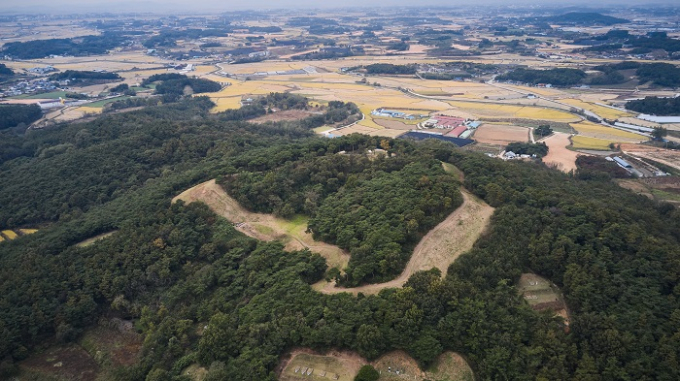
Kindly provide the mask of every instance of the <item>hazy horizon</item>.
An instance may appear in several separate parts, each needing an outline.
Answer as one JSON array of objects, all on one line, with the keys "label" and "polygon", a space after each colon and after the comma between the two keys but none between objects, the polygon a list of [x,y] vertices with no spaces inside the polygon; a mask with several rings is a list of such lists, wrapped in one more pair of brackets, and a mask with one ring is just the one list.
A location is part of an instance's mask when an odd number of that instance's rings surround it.
[{"label": "hazy horizon", "polygon": [[[369,6],[365,1],[355,0],[346,0],[340,3],[332,2],[321,3],[316,0],[286,0],[282,1],[262,0],[254,0],[246,2],[211,0],[143,0],[139,1],[123,0],[105,0],[96,2],[85,0],[59,0],[55,1],[41,0],[24,0],[19,4],[13,2],[0,2],[0,13],[58,13],[62,14],[79,13],[104,12],[122,13],[127,12],[146,12],[159,13],[217,11],[222,12],[233,10],[281,9],[286,8],[309,9],[351,7],[363,7],[408,6],[412,7],[419,6],[423,7],[432,6],[464,6],[473,4],[466,1],[434,0],[426,0],[415,4],[411,1],[403,0],[378,0],[371,2]],[[659,0],[643,2],[632,0],[603,0],[594,5],[591,1],[579,0],[566,2],[530,0],[523,0],[515,1],[511,4],[498,0],[479,0],[472,3],[476,5],[521,6],[534,5],[542,7],[559,7],[582,6],[594,8],[599,8],[605,5],[663,5],[678,4],[675,0]]]}]

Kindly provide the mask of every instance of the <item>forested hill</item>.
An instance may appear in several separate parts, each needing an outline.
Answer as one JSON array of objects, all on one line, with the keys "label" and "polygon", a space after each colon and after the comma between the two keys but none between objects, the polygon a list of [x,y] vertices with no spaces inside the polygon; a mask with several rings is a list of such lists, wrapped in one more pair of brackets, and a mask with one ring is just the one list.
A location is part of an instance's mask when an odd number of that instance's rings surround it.
[{"label": "forested hill", "polygon": [[[44,224],[38,233],[0,244],[0,378],[7,379],[16,373],[16,362],[30,356],[38,343],[78,341],[83,330],[105,315],[133,320],[145,343],[136,364],[115,370],[103,364],[102,380],[186,380],[180,372],[192,363],[206,367],[209,380],[276,380],[275,370],[286,350],[303,346],[318,350],[349,349],[371,359],[396,348],[406,350],[425,368],[445,349],[464,354],[481,380],[680,380],[680,212],[667,204],[657,204],[605,180],[583,180],[531,163],[505,162],[461,150],[442,142],[415,143],[355,135],[331,140],[313,137],[307,128],[292,122],[258,125],[208,114],[204,100],[196,99],[14,137],[2,132],[1,152],[13,151],[0,166],[3,223],[13,227],[34,221]],[[431,164],[438,160],[454,164],[465,173],[465,186],[497,209],[488,232],[471,251],[454,262],[443,280],[437,271],[416,273],[401,290],[386,290],[375,296],[322,295],[310,286],[325,276],[325,259],[308,251],[284,253],[282,244],[259,242],[244,236],[201,204],[170,204],[171,198],[189,187],[219,175],[272,176],[285,169],[330,178],[319,171],[304,172],[302,166],[318,165],[342,150],[360,154],[348,156],[348,172],[363,164],[375,177],[399,183],[389,175],[411,170],[430,171],[429,181],[440,174]],[[533,311],[514,287],[522,272],[534,271],[561,286],[572,315],[568,333],[559,317]],[[354,186],[366,195],[377,186],[359,170],[355,181],[319,183],[318,193],[328,195],[316,210],[344,205]],[[365,162],[362,154],[387,144],[394,157]],[[304,211],[306,199],[295,198],[304,190],[291,186],[289,196],[279,198]],[[82,240],[115,229],[114,235],[86,248],[73,245]],[[378,169],[401,161],[404,165],[391,170]],[[384,201],[364,198],[367,208]],[[318,183],[313,177],[301,188]]]},{"label": "forested hill", "polygon": [[307,147],[286,149],[256,150],[237,161],[236,171],[220,178],[219,183],[243,205],[252,210],[289,218],[297,214],[305,214],[310,217],[309,227],[316,239],[335,244],[350,252],[351,258],[345,276],[338,279],[340,284],[354,286],[364,282],[375,283],[389,280],[401,273],[415,246],[422,236],[433,228],[462,203],[457,180],[443,170],[440,162],[420,150],[404,151],[403,144],[382,140],[383,147],[399,150],[399,154],[391,155],[382,153],[369,155],[354,151],[339,153],[339,144],[320,144],[316,156]]}]

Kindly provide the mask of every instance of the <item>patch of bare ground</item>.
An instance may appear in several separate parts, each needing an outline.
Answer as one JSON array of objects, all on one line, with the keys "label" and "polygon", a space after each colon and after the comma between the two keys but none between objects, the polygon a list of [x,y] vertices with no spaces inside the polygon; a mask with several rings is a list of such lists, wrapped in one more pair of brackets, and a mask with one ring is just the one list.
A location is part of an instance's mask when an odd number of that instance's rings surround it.
[{"label": "patch of bare ground", "polygon": [[303,119],[316,114],[320,114],[320,111],[303,110],[294,109],[290,110],[287,110],[272,112],[263,116],[251,120],[248,122],[260,124],[267,122],[291,121]]},{"label": "patch of bare ground", "polygon": [[647,196],[650,199],[655,199],[649,188],[643,183],[639,180],[635,179],[619,179],[615,182],[623,188],[628,189],[639,195]]},{"label": "patch of bare ground", "polygon": [[529,128],[510,125],[502,125],[490,124],[486,123],[479,127],[474,134],[474,139],[482,143],[489,144],[506,145],[512,142],[527,142],[529,139]]},{"label": "patch of bare ground", "polygon": [[352,288],[335,287],[335,282],[320,282],[314,285],[315,289],[325,294],[333,294],[347,292],[354,294],[362,293],[367,294],[378,294],[382,289],[402,287],[413,274],[419,271],[428,270],[435,267],[441,270],[443,276],[446,275],[449,265],[455,261],[460,255],[470,250],[474,244],[487,228],[494,209],[462,188],[463,204],[438,225],[424,236],[416,247],[404,271],[394,280],[378,284],[373,284]]},{"label": "patch of bare ground", "polygon": [[548,146],[549,150],[547,155],[543,158],[543,162],[550,166],[551,165],[564,172],[569,172],[577,169],[575,162],[579,153],[570,150],[566,147],[571,146],[570,135],[565,133],[556,132],[542,141]]},{"label": "patch of bare ground", "polygon": [[661,148],[646,145],[636,144],[621,144],[621,149],[624,153],[636,158],[649,159],[676,169],[680,171],[680,151]]},{"label": "patch of bare ground", "polygon": [[100,319],[100,325],[85,332],[79,342],[82,348],[86,350],[100,365],[108,367],[130,366],[136,363],[139,357],[143,342],[143,338],[133,330],[133,326],[132,322],[115,318],[113,319]]},{"label": "patch of bare ground", "polygon": [[46,377],[55,377],[67,380],[82,381],[94,381],[99,373],[100,368],[96,361],[82,348],[74,343],[65,345],[53,347],[39,354],[30,357],[19,364],[21,371],[33,374],[42,374]]},{"label": "patch of bare ground", "polygon": [[220,186],[213,179],[189,189],[173,199],[173,203],[179,200],[189,203],[198,201],[204,203],[217,214],[232,222],[237,230],[253,238],[264,241],[279,240],[285,244],[285,249],[290,251],[308,249],[321,255],[326,259],[329,266],[344,269],[349,261],[349,254],[337,246],[314,240],[311,234],[306,232],[307,228],[306,220],[296,221],[291,221],[278,218],[270,214],[254,213],[245,209]]}]

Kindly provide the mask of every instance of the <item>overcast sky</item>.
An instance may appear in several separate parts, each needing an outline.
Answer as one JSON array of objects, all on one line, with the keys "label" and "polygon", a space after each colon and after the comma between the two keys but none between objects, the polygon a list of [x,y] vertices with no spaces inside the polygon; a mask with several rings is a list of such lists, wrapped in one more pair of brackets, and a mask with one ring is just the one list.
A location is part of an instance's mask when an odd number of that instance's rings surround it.
[{"label": "overcast sky", "polygon": [[0,12],[7,13],[48,13],[52,12],[67,13],[96,12],[108,11],[117,12],[141,12],[150,11],[163,13],[177,11],[221,11],[255,9],[288,8],[307,8],[361,6],[377,6],[404,5],[409,6],[446,5],[511,4],[532,4],[568,6],[574,4],[581,4],[597,6],[602,6],[606,4],[630,4],[659,3],[674,4],[674,0],[655,0],[651,1],[637,0],[600,0],[596,2],[585,0],[562,1],[558,0],[515,0],[511,1],[495,0],[476,0],[472,1],[452,0],[353,0],[331,1],[308,0],[203,0],[36,0],[0,0]]}]

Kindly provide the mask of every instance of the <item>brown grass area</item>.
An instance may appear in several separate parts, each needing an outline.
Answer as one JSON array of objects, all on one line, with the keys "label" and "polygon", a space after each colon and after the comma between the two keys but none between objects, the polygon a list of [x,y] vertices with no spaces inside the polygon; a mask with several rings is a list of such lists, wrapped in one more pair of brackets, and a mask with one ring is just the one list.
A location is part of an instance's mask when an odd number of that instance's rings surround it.
[{"label": "brown grass area", "polygon": [[654,199],[654,196],[646,185],[639,180],[635,179],[616,179],[617,184],[623,188],[628,189],[639,195],[645,196],[651,199]]},{"label": "brown grass area", "polygon": [[680,151],[641,145],[625,145],[621,144],[621,150],[625,153],[635,158],[639,158],[652,160],[676,169],[680,171]]},{"label": "brown grass area", "polygon": [[402,287],[411,276],[416,272],[430,269],[435,267],[441,270],[443,276],[446,275],[449,265],[455,261],[460,255],[470,250],[487,227],[494,209],[465,190],[462,190],[463,204],[438,225],[424,236],[416,247],[406,267],[400,276],[393,280],[385,283],[367,285],[354,288],[343,288],[335,287],[335,282],[319,282],[313,287],[324,294],[332,294],[344,292],[349,292],[356,295],[360,292],[366,294],[377,294],[381,289]]},{"label": "brown grass area", "polygon": [[571,143],[569,139],[570,135],[563,133],[555,132],[554,134],[543,140],[549,147],[549,153],[543,158],[543,162],[549,165],[553,165],[558,169],[565,172],[568,172],[572,170],[576,170],[576,166],[575,162],[579,153],[572,151],[567,148]]},{"label": "brown grass area", "polygon": [[529,139],[529,129],[523,127],[507,125],[482,124],[474,134],[474,139],[482,143],[488,144],[505,145],[511,142],[527,142]]},{"label": "brown grass area", "polygon": [[275,122],[282,121],[291,121],[303,119],[317,113],[313,111],[303,110],[296,110],[287,110],[274,112],[251,120],[248,122],[255,123]]},{"label": "brown grass area", "polygon": [[95,380],[100,369],[99,366],[91,356],[82,348],[75,344],[70,344],[51,348],[39,354],[32,356],[19,364],[20,369],[24,372],[43,374],[47,376],[58,377],[66,380],[93,381]]},{"label": "brown grass area", "polygon": [[413,125],[409,125],[398,120],[394,120],[378,118],[373,118],[374,122],[379,125],[387,128],[396,130],[407,131],[411,130],[415,128]]},{"label": "brown grass area", "polygon": [[189,189],[173,199],[173,203],[179,200],[189,203],[198,201],[203,202],[217,214],[236,224],[236,229],[249,236],[264,241],[279,240],[285,244],[285,249],[290,251],[308,249],[321,255],[326,258],[329,266],[344,269],[349,261],[349,254],[336,246],[314,240],[311,234],[306,232],[307,226],[306,221],[290,221],[275,217],[270,214],[254,213],[247,210],[223,190],[214,179]]}]

